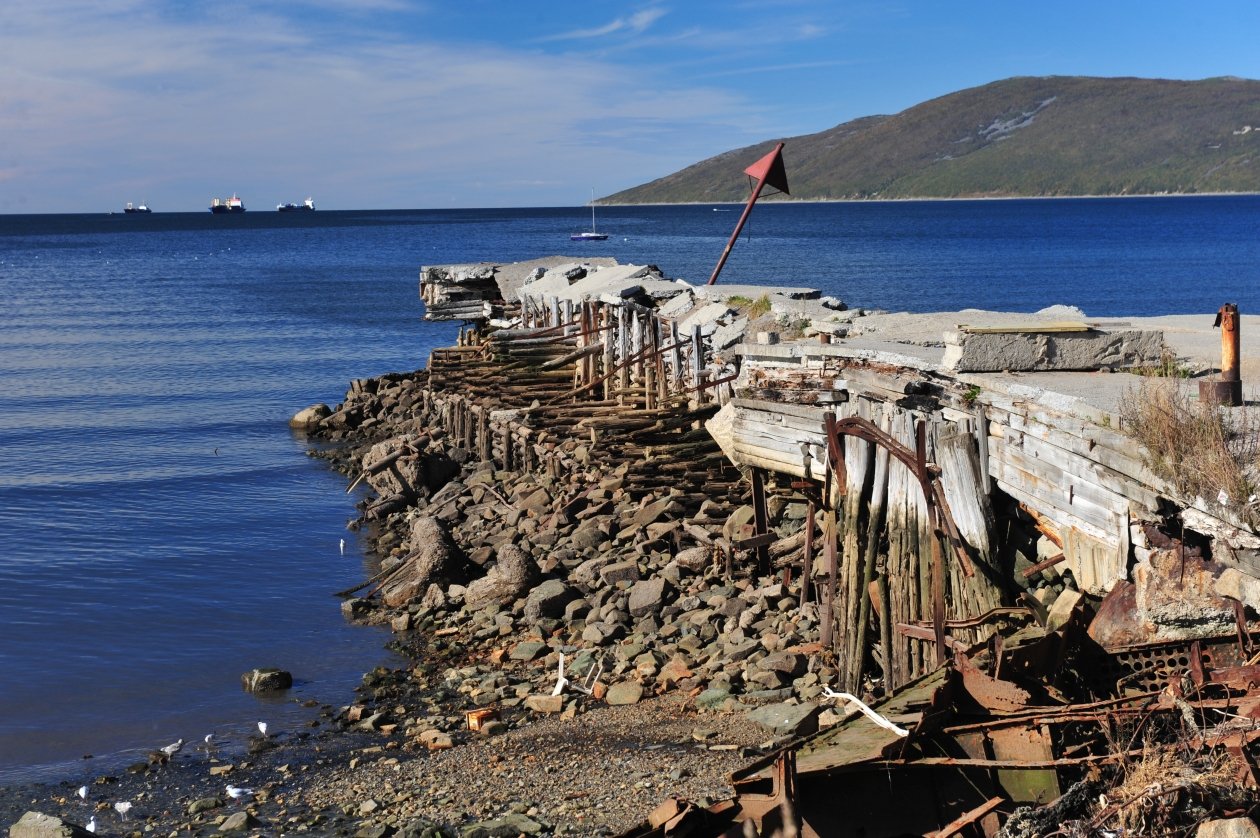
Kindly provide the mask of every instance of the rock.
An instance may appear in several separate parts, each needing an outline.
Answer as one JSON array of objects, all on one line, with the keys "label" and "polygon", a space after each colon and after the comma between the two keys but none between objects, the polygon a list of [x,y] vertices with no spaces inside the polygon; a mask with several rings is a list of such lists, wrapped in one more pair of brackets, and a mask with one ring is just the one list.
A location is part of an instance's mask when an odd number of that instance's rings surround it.
[{"label": "rock", "polygon": [[94,835],[83,827],[56,817],[33,811],[27,811],[9,830],[9,838],[90,838]]},{"label": "rock", "polygon": [[548,714],[562,712],[564,705],[564,699],[563,695],[529,695],[524,700],[524,705],[529,709],[535,712]]},{"label": "rock", "polygon": [[189,815],[196,815],[206,811],[222,807],[224,803],[219,797],[206,797],[195,801],[189,805],[187,811]]},{"label": "rock", "polygon": [[670,588],[669,583],[661,577],[656,577],[637,582],[631,587],[628,608],[630,615],[636,618],[658,613],[664,604],[666,596]]},{"label": "rock", "polygon": [[1205,821],[1199,825],[1194,838],[1260,838],[1260,829],[1250,818],[1238,817],[1239,818],[1218,819]]},{"label": "rock", "polygon": [[818,728],[819,705],[812,703],[792,704],[778,703],[757,708],[749,713],[750,719],[777,736],[788,735],[806,735],[816,732]]},{"label": "rock", "polygon": [[430,750],[445,750],[454,747],[454,742],[451,736],[437,729],[428,729],[419,734],[418,741]]},{"label": "rock", "polygon": [[1063,627],[1071,618],[1074,610],[1083,597],[1080,592],[1066,588],[1055,600],[1048,612],[1046,627],[1046,632],[1053,632]]},{"label": "rock", "polygon": [[259,828],[262,824],[260,821],[247,811],[239,811],[227,817],[218,827],[219,831],[224,833],[231,832],[239,832]]},{"label": "rock", "polygon": [[532,661],[545,654],[548,648],[546,644],[540,641],[527,640],[519,643],[511,650],[510,657],[512,660],[523,661]]},{"label": "rock", "polygon": [[628,560],[605,565],[599,572],[600,577],[606,585],[612,586],[622,581],[637,581],[640,577],[638,566],[636,562]]},{"label": "rock", "polygon": [[345,619],[353,621],[363,620],[376,609],[376,604],[371,600],[364,598],[350,598],[342,602],[341,607],[342,614]]},{"label": "rock", "polygon": [[543,619],[555,619],[562,616],[568,603],[580,597],[580,593],[576,590],[558,579],[551,579],[543,582],[532,590],[527,597],[524,611],[525,619],[531,623],[536,623]]},{"label": "rock", "polygon": [[290,688],[293,684],[293,678],[289,672],[276,668],[257,668],[241,675],[241,682],[245,690],[252,693],[277,691]]},{"label": "rock", "polygon": [[332,411],[327,404],[320,403],[301,410],[289,420],[290,428],[305,430],[310,430],[318,427],[324,419],[331,415]]},{"label": "rock", "polygon": [[376,822],[368,822],[361,825],[354,835],[354,838],[387,838],[395,833],[396,829],[388,824]]},{"label": "rock", "polygon": [[573,548],[579,551],[596,548],[608,540],[608,535],[595,524],[585,524],[573,532],[569,540]]},{"label": "rock", "polygon": [[798,677],[805,673],[807,662],[805,656],[786,651],[780,651],[771,654],[757,661],[756,665],[763,670],[776,672],[790,679]]},{"label": "rock", "polygon": [[485,576],[470,583],[464,593],[465,607],[470,610],[479,610],[491,604],[507,605],[525,594],[538,576],[538,567],[530,555],[514,544],[504,544],[498,548],[495,566]]},{"label": "rock", "polygon": [[445,585],[468,582],[472,565],[454,542],[447,528],[436,517],[424,516],[411,521],[409,542],[413,550],[402,568],[381,585],[380,592],[382,602],[389,607],[397,607],[426,592],[431,584]]},{"label": "rock", "polygon": [[678,566],[693,573],[701,572],[708,566],[712,559],[712,550],[707,547],[699,546],[680,551],[675,555],[674,559]]},{"label": "rock", "polygon": [[460,838],[517,838],[521,835],[534,835],[539,833],[543,830],[543,826],[525,815],[512,813],[496,819],[472,824],[463,828],[460,833]]},{"label": "rock", "polygon": [[605,696],[606,703],[610,705],[627,705],[636,704],[642,697],[644,690],[643,685],[635,681],[623,681],[609,687]]},{"label": "rock", "polygon": [[417,818],[407,823],[402,829],[400,833],[401,838],[453,838],[454,833],[425,818]]},{"label": "rock", "polygon": [[725,704],[731,693],[729,689],[712,687],[705,690],[695,697],[695,703],[697,708],[707,710],[718,710]]}]

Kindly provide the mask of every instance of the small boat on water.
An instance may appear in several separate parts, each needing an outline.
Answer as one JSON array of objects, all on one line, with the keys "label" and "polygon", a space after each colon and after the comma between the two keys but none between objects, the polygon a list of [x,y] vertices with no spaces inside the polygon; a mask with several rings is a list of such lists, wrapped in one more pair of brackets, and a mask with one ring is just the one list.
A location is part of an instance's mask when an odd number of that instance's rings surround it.
[{"label": "small boat on water", "polygon": [[596,231],[594,197],[592,188],[591,209],[591,230],[574,233],[569,236],[572,241],[600,241],[608,239],[608,233],[600,233]]},{"label": "small boat on water", "polygon": [[232,197],[228,199],[213,198],[209,209],[214,214],[237,213],[242,213],[246,210],[242,202],[234,192]]},{"label": "small boat on water", "polygon": [[276,208],[278,212],[303,211],[315,211],[315,206],[312,198],[308,197],[302,204],[286,203],[278,204]]},{"label": "small boat on water", "polygon": [[150,208],[144,203],[136,205],[130,202],[125,204],[124,211],[125,214],[138,214],[136,213],[146,214],[151,212]]}]

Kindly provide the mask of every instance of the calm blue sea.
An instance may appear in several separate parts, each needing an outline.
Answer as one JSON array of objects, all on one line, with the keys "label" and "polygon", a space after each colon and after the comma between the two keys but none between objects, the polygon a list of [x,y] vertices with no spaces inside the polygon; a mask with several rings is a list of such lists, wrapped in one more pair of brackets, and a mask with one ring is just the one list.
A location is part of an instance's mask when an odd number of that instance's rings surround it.
[{"label": "calm blue sea", "polygon": [[[586,209],[278,213],[33,216],[0,216],[0,295],[6,310],[0,332],[0,783],[29,779],[75,779],[179,738],[242,740],[260,718],[290,736],[311,716],[291,698],[345,704],[363,671],[390,660],[381,631],[344,624],[333,594],[371,572],[357,538],[344,527],[355,511],[342,478],[311,458],[285,425],[292,412],[317,401],[338,402],[351,378],[422,366],[430,349],[453,340],[455,326],[422,323],[416,279],[420,264],[595,254],[657,265],[668,275],[704,282],[739,215],[735,207],[600,208],[598,226],[612,235],[604,243],[571,243],[567,235],[590,224]],[[723,273],[723,281],[816,286],[854,305],[919,311],[979,307],[1026,311],[1057,303],[1077,304],[1093,317],[1202,311],[1209,318],[1223,302],[1237,302],[1245,314],[1260,311],[1260,197],[785,205],[760,205]],[[239,674],[253,666],[284,666],[300,680],[290,699],[264,703],[240,691]]]}]

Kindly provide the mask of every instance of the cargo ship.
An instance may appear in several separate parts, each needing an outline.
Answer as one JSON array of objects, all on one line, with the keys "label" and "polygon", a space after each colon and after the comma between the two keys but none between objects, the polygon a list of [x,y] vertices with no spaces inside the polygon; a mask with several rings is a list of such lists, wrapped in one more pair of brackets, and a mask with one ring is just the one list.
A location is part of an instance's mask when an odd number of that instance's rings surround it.
[{"label": "cargo ship", "polygon": [[135,205],[129,201],[124,208],[124,213],[128,214],[143,213],[147,214],[151,212],[150,208],[148,208],[146,204],[142,203]]},{"label": "cargo ship", "polygon": [[228,199],[213,198],[209,209],[214,214],[234,213],[241,213],[246,210],[242,202],[234,192],[232,197]]},{"label": "cargo ship", "polygon": [[299,211],[315,211],[315,206],[312,198],[308,197],[302,204],[286,203],[277,205],[276,209],[280,212]]}]

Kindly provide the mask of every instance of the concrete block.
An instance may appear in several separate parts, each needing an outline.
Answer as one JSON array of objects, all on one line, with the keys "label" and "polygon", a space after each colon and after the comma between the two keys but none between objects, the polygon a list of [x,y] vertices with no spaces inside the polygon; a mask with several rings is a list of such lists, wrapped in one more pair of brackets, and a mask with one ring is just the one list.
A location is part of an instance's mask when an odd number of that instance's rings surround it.
[{"label": "concrete block", "polygon": [[942,363],[944,367],[959,372],[1044,371],[1118,369],[1139,366],[1156,366],[1159,362],[1164,346],[1163,332],[1131,330],[1108,331],[1083,325],[1047,324],[1043,326],[1022,324],[1008,328],[996,327],[970,329],[964,326],[944,333],[945,351]]}]

